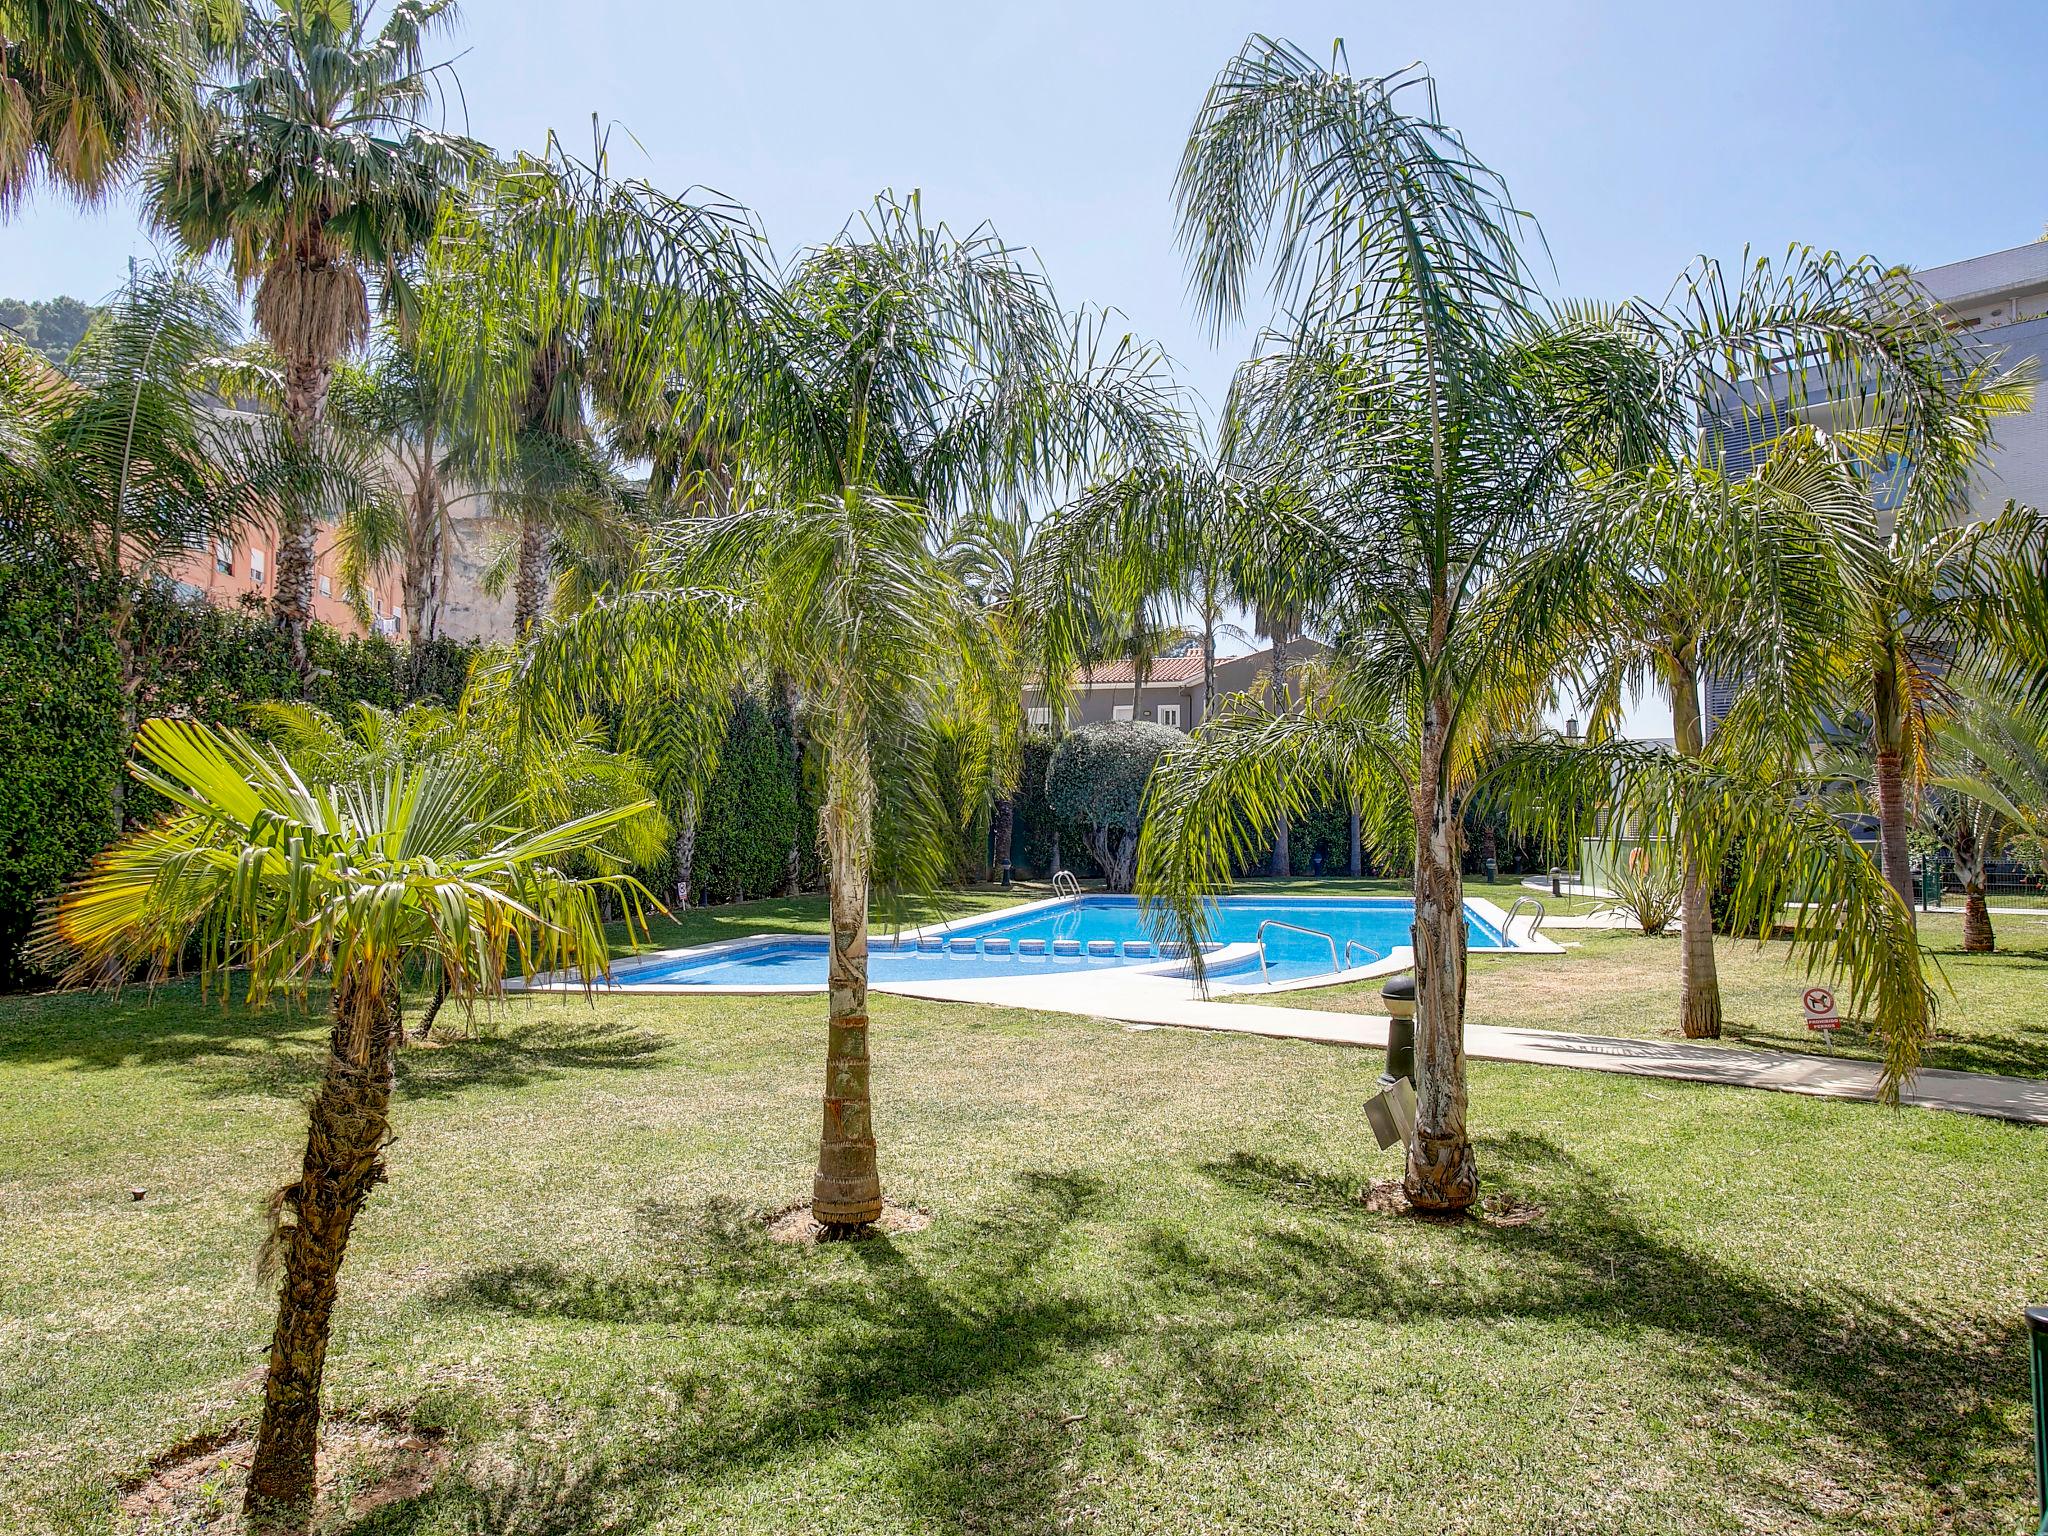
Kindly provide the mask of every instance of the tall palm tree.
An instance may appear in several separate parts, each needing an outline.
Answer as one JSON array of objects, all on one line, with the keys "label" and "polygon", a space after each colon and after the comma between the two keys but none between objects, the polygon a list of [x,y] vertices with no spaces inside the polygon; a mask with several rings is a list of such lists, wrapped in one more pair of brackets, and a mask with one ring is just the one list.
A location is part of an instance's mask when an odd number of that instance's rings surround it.
[{"label": "tall palm tree", "polygon": [[[1908,833],[1913,801],[1926,773],[1943,674],[1975,637],[1969,618],[1980,605],[1969,600],[1985,579],[1985,555],[2025,531],[2027,521],[1966,522],[1961,498],[1990,441],[1994,417],[2025,410],[2031,398],[2031,379],[1979,368],[1958,396],[1958,432],[1948,455],[1905,456],[1893,449],[1875,454],[1843,433],[1840,473],[1860,494],[1855,515],[1837,525],[1841,585],[1847,590],[1839,688],[1830,702],[1839,717],[1867,721],[1881,867],[1909,909],[1913,898]],[[1880,477],[1868,469],[1873,460],[1893,466]]]},{"label": "tall palm tree", "polygon": [[566,468],[600,451],[609,431],[631,448],[662,447],[661,461],[686,450],[664,439],[663,427],[699,409],[675,391],[675,378],[697,352],[727,343],[734,318],[756,303],[764,248],[745,210],[712,197],[696,203],[612,174],[608,139],[594,129],[591,159],[573,157],[551,133],[540,156],[522,155],[486,176],[444,212],[435,259],[459,301],[429,327],[429,342],[445,375],[465,381],[477,410],[495,487],[517,520],[515,628],[524,637],[540,618],[553,565],[555,491],[581,483]]},{"label": "tall palm tree", "polygon": [[812,1213],[826,1227],[859,1227],[880,1215],[882,1198],[867,1088],[866,929],[870,878],[878,851],[893,885],[916,887],[937,873],[927,854],[936,805],[925,769],[933,707],[965,717],[983,737],[1018,707],[1006,691],[1015,671],[998,660],[1004,638],[943,563],[943,529],[962,511],[1042,495],[1105,456],[1156,463],[1175,417],[1152,350],[1096,321],[1063,314],[1046,280],[984,225],[964,236],[925,222],[920,200],[883,200],[835,241],[802,254],[790,269],[764,327],[772,366],[763,376],[731,380],[744,467],[757,480],[756,507],[706,524],[696,568],[771,599],[750,610],[771,659],[810,699],[826,767],[820,838],[827,855],[833,931],[825,1109]]},{"label": "tall palm tree", "polygon": [[168,974],[193,952],[205,976],[243,972],[252,1007],[329,977],[331,1033],[299,1178],[276,1193],[266,1261],[281,1260],[283,1276],[245,1509],[256,1530],[306,1531],[314,1500],[320,1393],[339,1272],[358,1212],[385,1172],[394,1054],[401,1031],[400,980],[408,964],[429,964],[458,999],[497,997],[513,956],[528,970],[571,971],[588,987],[606,972],[608,951],[597,894],[606,888],[625,897],[630,920],[638,887],[620,875],[573,878],[559,868],[646,809],[632,804],[530,831],[516,803],[490,803],[465,763],[441,756],[393,766],[328,786],[309,784],[282,753],[192,721],[150,720],[139,734],[135,777],[171,802],[172,814],[103,854],[38,927],[37,955],[79,979]]},{"label": "tall palm tree", "polygon": [[1160,397],[1156,353],[1058,309],[1046,279],[984,227],[962,237],[925,222],[916,198],[883,201],[831,243],[803,252],[750,316],[741,345],[698,351],[705,414],[733,432],[739,465],[733,510],[662,530],[647,587],[598,606],[540,642],[547,653],[632,693],[640,680],[675,674],[707,635],[730,634],[768,671],[794,682],[824,767],[819,839],[826,856],[831,922],[824,1116],[812,1212],[829,1229],[873,1222],[883,1208],[868,1087],[867,928],[871,884],[918,892],[938,883],[952,839],[936,768],[939,735],[988,737],[993,723],[1014,714],[1002,632],[944,559],[946,530],[972,511],[1040,496],[1100,456],[1157,452],[1172,407]]},{"label": "tall palm tree", "polygon": [[[1462,1042],[1467,932],[1460,867],[1464,805],[1488,783],[1533,771],[1605,771],[1693,806],[1740,803],[1759,846],[1829,833],[1786,803],[1776,784],[1703,787],[1710,775],[1608,755],[1522,749],[1573,641],[1565,608],[1529,596],[1567,575],[1554,544],[1588,469],[1655,463],[1677,406],[1652,353],[1613,315],[1547,311],[1525,278],[1516,240],[1523,220],[1498,180],[1434,114],[1433,88],[1420,69],[1368,80],[1324,68],[1290,45],[1255,36],[1212,85],[1187,144],[1177,191],[1193,289],[1214,324],[1237,318],[1262,255],[1269,257],[1274,299],[1296,321],[1248,374],[1246,418],[1275,466],[1302,490],[1275,531],[1313,569],[1331,571],[1336,659],[1327,693],[1280,711],[1243,699],[1158,770],[1141,886],[1190,940],[1202,932],[1208,896],[1247,852],[1247,824],[1271,825],[1333,791],[1360,808],[1405,803],[1413,846],[1418,1108],[1404,1186],[1418,1207],[1459,1210],[1477,1198]],[[1852,955],[1884,989],[1883,1027],[1897,1040],[1894,1068],[1909,1071],[1928,1010],[1916,954],[1861,948]],[[1871,911],[1854,866],[1827,844],[1827,888]],[[1863,943],[1898,931],[1881,903]],[[1594,803],[1525,790],[1524,804]]]},{"label": "tall palm tree", "polygon": [[0,211],[10,211],[41,181],[56,185],[86,204],[99,202],[118,186],[146,150],[172,144],[192,127],[197,114],[201,31],[217,12],[158,0],[8,0],[0,6]]},{"label": "tall palm tree", "polygon": [[[415,327],[392,324],[385,326],[362,364],[339,366],[332,381],[329,407],[331,424],[357,440],[374,444],[395,470],[390,489],[399,506],[391,525],[392,547],[362,551],[361,560],[391,561],[399,566],[404,634],[414,645],[438,638],[454,551],[456,507],[480,494],[469,488],[471,460],[466,434],[466,401],[423,357]],[[423,303],[437,303],[430,285]]]},{"label": "tall palm tree", "polygon": [[[1827,687],[1842,593],[1834,581],[1828,529],[1843,487],[1818,458],[1812,434],[1802,431],[1780,443],[1749,475],[1735,479],[1712,461],[1682,460],[1589,480],[1584,573],[1592,596],[1589,642],[1597,651],[1589,708],[1589,734],[1598,737],[1613,729],[1628,698],[1650,682],[1663,691],[1672,707],[1674,752],[1696,760],[1709,750],[1700,690],[1710,677],[1741,677],[1741,712],[1718,732],[1717,751],[1789,764],[1803,758],[1811,701]],[[1675,826],[1683,927],[1679,1023],[1689,1038],[1719,1038],[1723,1024],[1709,892],[1719,873],[1693,845],[1694,827]]]},{"label": "tall palm tree", "polygon": [[[397,0],[379,24],[374,1],[257,0],[240,11],[240,25],[215,51],[217,75],[195,135],[151,166],[146,187],[154,222],[195,255],[222,251],[238,284],[255,286],[254,322],[281,361],[283,414],[301,440],[311,440],[323,415],[335,365],[370,334],[368,277],[378,278],[392,302],[406,304],[403,263],[428,237],[444,192],[463,178],[479,151],[469,140],[427,127],[423,120],[448,66],[425,62],[424,45],[456,15],[450,0]],[[273,606],[300,668],[305,670],[321,506],[297,501],[281,508]]]}]

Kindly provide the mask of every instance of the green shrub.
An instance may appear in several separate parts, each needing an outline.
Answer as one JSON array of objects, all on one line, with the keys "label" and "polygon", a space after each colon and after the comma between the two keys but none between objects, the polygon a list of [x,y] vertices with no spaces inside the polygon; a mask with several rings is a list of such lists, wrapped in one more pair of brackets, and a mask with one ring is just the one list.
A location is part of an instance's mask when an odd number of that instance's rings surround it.
[{"label": "green shrub", "polygon": [[0,985],[17,986],[29,979],[18,953],[37,908],[112,839],[115,829],[114,794],[123,767],[119,661],[108,627],[63,569],[29,562],[0,564],[0,740],[5,742],[7,764],[0,776]]},{"label": "green shrub", "polygon": [[1150,722],[1118,721],[1082,725],[1062,738],[1049,761],[1046,784],[1047,801],[1056,818],[1082,826],[1088,851],[1112,891],[1132,890],[1145,794],[1152,770],[1161,756],[1187,740],[1179,731]]},{"label": "green shrub", "polygon": [[703,796],[692,877],[693,898],[711,902],[739,901],[781,892],[786,885],[788,852],[799,831],[798,787],[791,770],[791,745],[787,730],[753,694],[740,696],[728,726],[718,768]]}]

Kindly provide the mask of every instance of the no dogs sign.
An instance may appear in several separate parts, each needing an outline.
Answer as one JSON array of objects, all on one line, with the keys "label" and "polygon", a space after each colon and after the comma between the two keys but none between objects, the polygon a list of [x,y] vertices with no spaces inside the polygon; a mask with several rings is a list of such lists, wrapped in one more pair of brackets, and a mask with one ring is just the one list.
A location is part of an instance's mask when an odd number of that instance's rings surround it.
[{"label": "no dogs sign", "polygon": [[1803,992],[1802,1005],[1806,1026],[1809,1030],[1822,1031],[1840,1030],[1841,1025],[1835,997],[1831,990],[1824,986],[1809,986]]}]

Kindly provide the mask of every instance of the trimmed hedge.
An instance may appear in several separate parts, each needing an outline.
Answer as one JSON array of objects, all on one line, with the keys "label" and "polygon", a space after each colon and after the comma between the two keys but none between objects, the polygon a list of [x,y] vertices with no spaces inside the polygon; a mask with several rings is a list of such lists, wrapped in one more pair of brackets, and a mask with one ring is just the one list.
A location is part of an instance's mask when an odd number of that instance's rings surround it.
[{"label": "trimmed hedge", "polygon": [[123,767],[119,660],[108,628],[63,569],[32,563],[0,564],[0,740],[5,742],[7,765],[0,777],[0,985],[19,986],[29,979],[19,954],[39,904],[85,866],[115,835],[114,791]]},{"label": "trimmed hedge", "polygon": [[799,786],[792,772],[792,743],[782,710],[771,711],[750,693],[737,699],[716,772],[704,795],[692,870],[692,899],[710,903],[737,901],[780,893],[786,886],[788,851],[800,832]]},{"label": "trimmed hedge", "polygon": [[[10,762],[0,777],[0,986],[29,982],[18,953],[37,907],[115,838],[114,789],[121,781],[125,748],[119,663],[103,601],[67,568],[19,554],[0,564],[0,722]],[[392,709],[418,698],[457,703],[478,646],[444,639],[410,651],[381,636],[346,637],[326,625],[314,625],[308,638],[317,676],[302,690],[284,639],[259,599],[222,609],[157,582],[134,592],[129,632],[139,671],[135,718],[183,714],[219,724],[245,725],[251,703],[302,698],[336,714],[361,701]],[[131,782],[124,788],[123,813],[131,825],[164,809],[158,796]]]}]

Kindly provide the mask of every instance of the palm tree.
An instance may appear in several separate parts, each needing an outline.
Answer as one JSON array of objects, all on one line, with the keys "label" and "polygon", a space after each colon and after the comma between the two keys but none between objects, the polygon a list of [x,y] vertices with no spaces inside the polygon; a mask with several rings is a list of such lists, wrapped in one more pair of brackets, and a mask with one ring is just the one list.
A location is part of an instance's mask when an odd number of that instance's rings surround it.
[{"label": "palm tree", "polygon": [[[1241,699],[1158,769],[1140,887],[1191,942],[1204,930],[1207,897],[1249,851],[1250,830],[1302,813],[1320,791],[1368,810],[1374,827],[1390,799],[1405,805],[1413,845],[1418,1107],[1404,1187],[1418,1207],[1459,1210],[1477,1198],[1462,1045],[1466,928],[1460,868],[1464,806],[1495,784],[1514,784],[1520,813],[1635,798],[1724,826],[1743,821],[1760,850],[1812,839],[1814,878],[1871,925],[1852,935],[1829,928],[1834,956],[1878,988],[1895,1072],[1911,1070],[1928,1012],[1915,949],[1897,953],[1895,912],[1872,899],[1832,822],[1800,810],[1776,781],[1527,742],[1572,643],[1570,612],[1542,595],[1570,584],[1573,545],[1555,537],[1579,499],[1581,473],[1655,463],[1678,405],[1653,354],[1617,316],[1570,310],[1548,314],[1524,277],[1516,239],[1522,219],[1497,178],[1435,117],[1432,85],[1420,69],[1368,80],[1324,69],[1292,46],[1255,36],[1212,86],[1187,144],[1177,191],[1194,292],[1215,324],[1236,318],[1261,255],[1270,253],[1274,298],[1296,323],[1244,377],[1245,417],[1268,466],[1300,490],[1274,530],[1309,569],[1330,572],[1335,655],[1325,693],[1280,709]],[[1539,771],[1582,778],[1571,795],[1528,778]],[[1738,369],[1763,347],[1728,347]]]},{"label": "palm tree", "polygon": [[339,1272],[357,1213],[385,1172],[394,1054],[401,1031],[401,974],[410,963],[431,965],[458,999],[498,997],[513,954],[527,971],[572,971],[588,988],[608,967],[598,892],[618,892],[634,921],[638,886],[620,875],[573,878],[559,868],[646,808],[629,805],[529,831],[517,804],[489,802],[460,761],[432,757],[325,786],[309,784],[282,753],[192,721],[151,720],[137,738],[136,778],[169,800],[173,813],[104,853],[42,922],[34,944],[42,964],[68,962],[73,979],[122,977],[139,967],[157,979],[194,952],[208,978],[243,971],[250,1005],[306,991],[322,973],[330,977],[331,1034],[299,1178],[275,1193],[266,1261],[282,1260],[283,1279],[245,1508],[253,1527],[270,1532],[307,1530],[314,1496],[320,1393]]},{"label": "palm tree", "polygon": [[1045,278],[984,227],[963,238],[925,222],[915,200],[882,202],[835,241],[803,253],[750,316],[738,345],[697,351],[705,415],[731,433],[738,465],[732,510],[659,530],[647,583],[542,636],[535,676],[580,671],[623,695],[685,671],[721,631],[799,693],[824,770],[819,839],[826,856],[831,922],[824,1120],[811,1209],[828,1230],[873,1222],[883,1208],[868,1087],[867,929],[870,886],[922,892],[939,883],[953,839],[936,766],[941,734],[957,756],[1017,710],[1003,632],[944,559],[945,531],[973,510],[1028,500],[1101,455],[1156,452],[1166,416],[1151,350],[1059,311]]},{"label": "palm tree", "polygon": [[689,454],[663,428],[702,409],[676,392],[673,380],[695,355],[726,343],[733,317],[754,305],[762,257],[760,237],[743,208],[713,198],[694,203],[612,175],[607,136],[595,132],[590,161],[571,157],[552,133],[540,156],[519,155],[446,210],[436,242],[436,262],[457,301],[429,326],[429,344],[444,375],[463,381],[475,404],[494,487],[517,521],[515,628],[522,637],[534,629],[546,597],[560,491],[588,487],[576,466],[604,456],[608,430],[630,448],[661,448],[660,462]]},{"label": "palm tree", "polygon": [[[1861,493],[1854,516],[1836,524],[1839,579],[1850,597],[1843,615],[1841,682],[1832,700],[1836,717],[1867,721],[1881,867],[1910,910],[1913,896],[1908,835],[1912,801],[1924,779],[1943,674],[1974,638],[1971,595],[1985,580],[1982,563],[1987,551],[2024,533],[2026,521],[1964,522],[1961,499],[1989,444],[1991,419],[2028,408],[2031,380],[1978,367],[1958,391],[1957,428],[1946,453],[1902,454],[1895,449],[1874,454],[1851,433],[1842,435],[1840,474]],[[1881,477],[1868,469],[1874,458],[1892,465]]]},{"label": "palm tree", "polygon": [[456,489],[465,482],[464,401],[421,355],[417,333],[393,324],[384,328],[370,356],[359,366],[341,365],[332,379],[329,410],[331,427],[380,448],[397,470],[390,489],[400,508],[390,530],[392,547],[361,550],[356,563],[394,561],[400,568],[404,634],[415,646],[438,638],[456,532],[455,508],[478,493]]},{"label": "palm tree", "polygon": [[159,0],[8,0],[0,6],[0,211],[11,210],[41,181],[59,186],[84,203],[97,203],[115,189],[146,149],[171,145],[192,127],[198,108],[198,65],[201,43],[197,30],[213,13]]},{"label": "palm tree", "polygon": [[[258,0],[240,13],[240,26],[216,50],[222,81],[211,90],[196,136],[151,166],[147,189],[153,221],[195,255],[223,251],[238,285],[255,284],[254,322],[281,361],[283,413],[302,442],[316,435],[337,361],[368,339],[370,326],[368,274],[376,274],[393,302],[407,304],[402,264],[428,237],[444,192],[462,180],[478,151],[468,140],[426,127],[422,119],[448,66],[425,63],[423,47],[433,31],[454,19],[449,0],[398,0],[378,25],[372,0],[317,5],[298,0]],[[273,606],[301,670],[305,670],[321,506],[296,501],[282,507]]]},{"label": "palm tree", "polygon": [[[1590,480],[1586,520],[1589,640],[1598,649],[1589,702],[1589,735],[1611,731],[1628,697],[1652,682],[1667,695],[1673,714],[1673,750],[1683,758],[1700,758],[1709,750],[1700,690],[1709,677],[1741,678],[1739,711],[1717,732],[1717,753],[1791,764],[1803,757],[1811,703],[1826,687],[1841,603],[1826,532],[1844,490],[1808,430],[1780,441],[1746,477],[1734,478],[1710,458],[1682,459]],[[1719,1038],[1723,1024],[1709,892],[1719,873],[1693,845],[1694,827],[1675,827],[1683,929],[1679,1023],[1688,1038]]]}]

